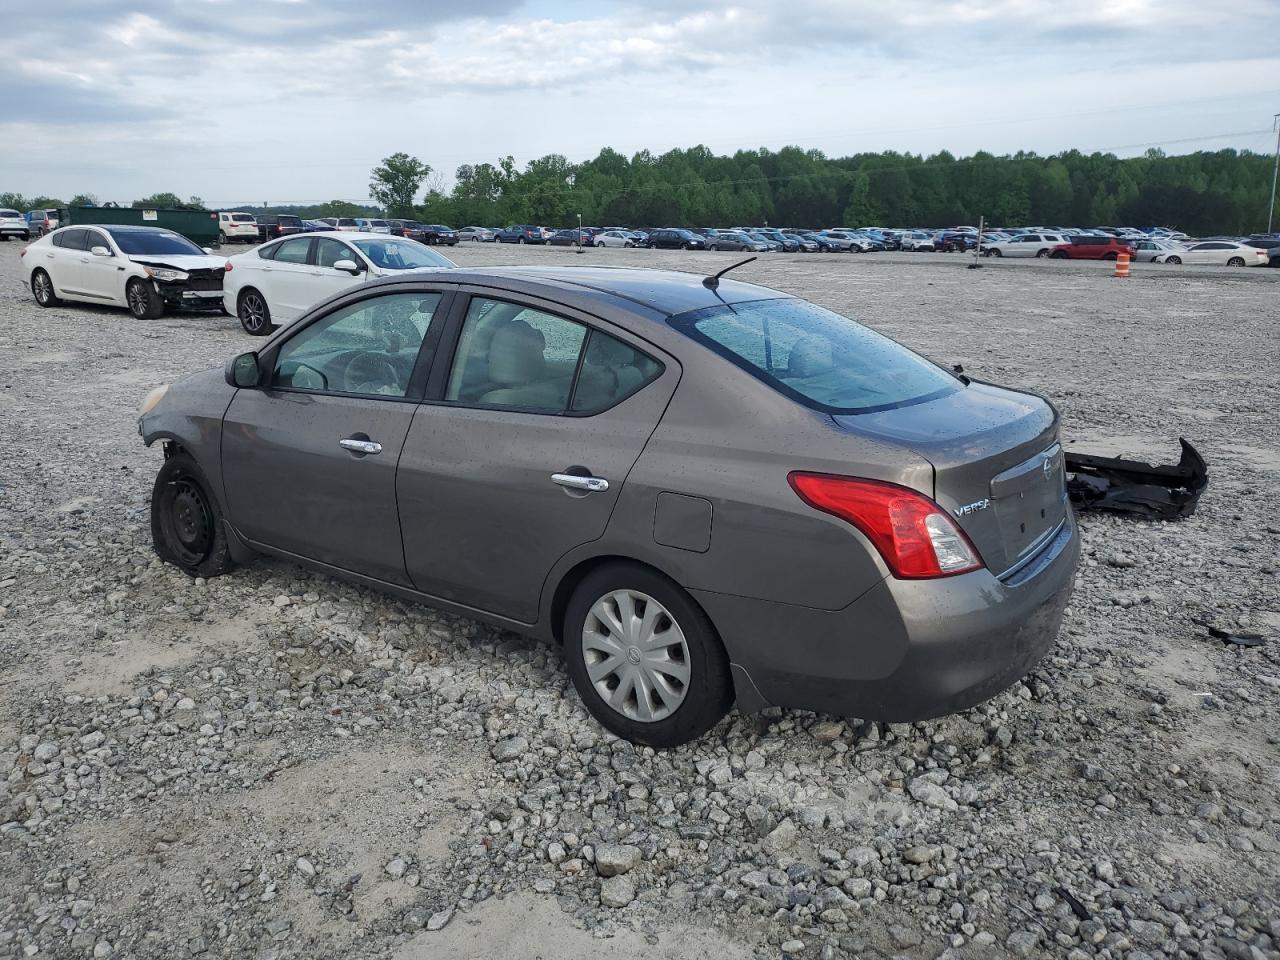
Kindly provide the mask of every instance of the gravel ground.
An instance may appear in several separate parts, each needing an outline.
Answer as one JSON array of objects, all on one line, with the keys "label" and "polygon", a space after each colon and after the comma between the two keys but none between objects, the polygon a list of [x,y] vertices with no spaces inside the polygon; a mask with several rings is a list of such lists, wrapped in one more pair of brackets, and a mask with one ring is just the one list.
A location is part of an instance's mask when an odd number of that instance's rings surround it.
[{"label": "gravel ground", "polygon": [[[1060,642],[1035,675],[984,706],[938,722],[892,726],[790,711],[731,717],[698,744],[661,754],[612,739],[590,720],[572,692],[557,650],[270,560],[205,583],[159,563],[151,551],[146,509],[159,454],[138,442],[134,412],[147,389],[250,346],[234,319],[172,316],[144,325],[121,311],[78,306],[41,311],[24,290],[16,244],[0,244],[0,354],[5,455],[0,498],[0,957],[500,957],[1095,957],[1280,958],[1280,602],[1274,497],[1280,466],[1275,318],[1278,271],[1135,269],[1131,281],[1113,280],[1101,264],[997,263],[969,272],[958,255],[766,256],[739,274],[845,311],[978,377],[1044,392],[1062,409],[1067,440],[1169,459],[1184,434],[1210,461],[1212,483],[1194,519],[1170,524],[1085,516],[1085,560]],[[599,261],[705,268],[733,255],[481,247],[457,249],[459,262]],[[1265,636],[1263,647],[1229,646],[1209,636],[1203,622]]]}]

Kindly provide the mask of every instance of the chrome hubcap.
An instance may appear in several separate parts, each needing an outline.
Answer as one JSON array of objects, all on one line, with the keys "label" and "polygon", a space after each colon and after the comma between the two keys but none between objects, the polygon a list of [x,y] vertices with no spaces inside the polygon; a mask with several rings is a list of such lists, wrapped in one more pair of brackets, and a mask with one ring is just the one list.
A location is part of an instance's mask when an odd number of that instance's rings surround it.
[{"label": "chrome hubcap", "polygon": [[589,680],[602,699],[614,710],[630,719],[645,722],[661,721],[678,709],[686,697],[690,679],[689,651],[683,632],[667,609],[651,596],[632,590],[617,590],[603,596],[591,607],[583,626],[582,649]]}]

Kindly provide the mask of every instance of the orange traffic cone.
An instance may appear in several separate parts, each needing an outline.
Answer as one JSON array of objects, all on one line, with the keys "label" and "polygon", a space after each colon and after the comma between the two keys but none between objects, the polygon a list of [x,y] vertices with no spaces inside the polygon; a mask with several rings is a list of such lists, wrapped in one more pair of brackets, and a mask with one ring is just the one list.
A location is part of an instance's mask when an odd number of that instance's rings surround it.
[{"label": "orange traffic cone", "polygon": [[1130,276],[1130,255],[1126,252],[1122,252],[1118,254],[1115,267],[1114,276],[1126,278]]}]

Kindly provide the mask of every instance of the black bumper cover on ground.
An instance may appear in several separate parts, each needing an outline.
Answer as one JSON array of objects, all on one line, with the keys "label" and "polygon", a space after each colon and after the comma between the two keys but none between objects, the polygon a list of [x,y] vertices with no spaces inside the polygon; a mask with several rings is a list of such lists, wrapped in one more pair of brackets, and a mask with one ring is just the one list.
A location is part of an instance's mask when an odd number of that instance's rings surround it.
[{"label": "black bumper cover on ground", "polygon": [[1208,482],[1207,467],[1202,457],[1188,441],[1180,437],[1181,457],[1177,465],[1155,466],[1144,462],[1066,452],[1067,489],[1071,500],[1080,509],[1098,509],[1136,514],[1154,519],[1175,519],[1191,516]]}]

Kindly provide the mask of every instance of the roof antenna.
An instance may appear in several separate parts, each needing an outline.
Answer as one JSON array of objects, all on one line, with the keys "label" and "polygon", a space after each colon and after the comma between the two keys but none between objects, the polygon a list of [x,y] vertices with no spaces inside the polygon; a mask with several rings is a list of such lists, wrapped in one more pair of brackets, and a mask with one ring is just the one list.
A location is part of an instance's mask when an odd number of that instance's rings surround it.
[{"label": "roof antenna", "polygon": [[719,284],[720,278],[732,270],[758,259],[756,256],[751,257],[730,265],[713,275],[706,277],[702,280],[702,284],[708,289],[715,290]]}]

